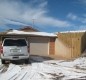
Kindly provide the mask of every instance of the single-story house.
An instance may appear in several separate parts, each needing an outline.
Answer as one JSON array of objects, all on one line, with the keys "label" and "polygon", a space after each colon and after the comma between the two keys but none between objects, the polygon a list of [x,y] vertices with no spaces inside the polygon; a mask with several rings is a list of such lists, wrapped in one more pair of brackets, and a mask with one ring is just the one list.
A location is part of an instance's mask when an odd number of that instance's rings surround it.
[{"label": "single-story house", "polygon": [[26,27],[22,28],[18,30],[12,30],[12,29],[5,31],[7,32],[0,33],[0,40],[1,44],[4,38],[12,37],[16,38],[16,37],[20,38],[18,37],[22,38],[26,38],[27,42],[28,40],[29,50],[30,54],[34,55],[47,56],[54,54],[55,54],[55,40],[57,36],[58,35],[56,35],[52,33],[43,32],[39,32],[39,31],[31,27]]},{"label": "single-story house", "polygon": [[40,32],[39,30],[32,28],[34,27],[27,26],[25,27],[17,30],[13,30],[11,29],[4,32],[1,32],[0,35],[0,43],[2,43],[3,39],[7,37],[8,39],[8,37],[12,37],[16,38],[16,37],[20,38],[18,37],[22,38],[26,38],[27,42],[28,40],[29,50],[30,54],[33,55],[48,56],[61,59],[69,59],[76,58],[82,55],[83,51],[84,52],[86,48],[86,32],[85,30],[79,31],[74,31],[62,32],[58,32],[54,34],[55,33]]}]

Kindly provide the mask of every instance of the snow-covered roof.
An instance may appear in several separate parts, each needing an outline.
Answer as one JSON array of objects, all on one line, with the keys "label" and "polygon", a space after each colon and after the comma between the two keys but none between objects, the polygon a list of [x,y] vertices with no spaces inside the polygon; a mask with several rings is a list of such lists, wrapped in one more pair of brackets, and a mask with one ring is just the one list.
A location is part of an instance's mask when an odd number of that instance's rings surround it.
[{"label": "snow-covered roof", "polygon": [[53,33],[41,32],[26,32],[17,30],[13,30],[8,32],[6,33],[8,34],[24,34],[29,35],[42,36],[46,36],[51,37],[55,37],[58,36]]},{"label": "snow-covered roof", "polygon": [[75,33],[86,32],[86,30],[78,30],[76,31],[64,31],[59,33]]}]

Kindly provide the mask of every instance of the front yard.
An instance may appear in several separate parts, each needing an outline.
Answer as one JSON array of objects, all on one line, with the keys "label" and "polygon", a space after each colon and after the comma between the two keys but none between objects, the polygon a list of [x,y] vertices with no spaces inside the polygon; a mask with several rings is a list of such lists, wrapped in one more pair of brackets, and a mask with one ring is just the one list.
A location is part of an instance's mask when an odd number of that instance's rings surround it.
[{"label": "front yard", "polygon": [[86,59],[85,57],[81,57],[75,60],[70,61],[60,60],[55,60],[47,58],[36,56],[31,56],[31,64],[27,64],[27,65],[23,63],[21,64],[15,64],[11,63],[8,65],[2,65],[0,60],[0,80],[86,80]]}]

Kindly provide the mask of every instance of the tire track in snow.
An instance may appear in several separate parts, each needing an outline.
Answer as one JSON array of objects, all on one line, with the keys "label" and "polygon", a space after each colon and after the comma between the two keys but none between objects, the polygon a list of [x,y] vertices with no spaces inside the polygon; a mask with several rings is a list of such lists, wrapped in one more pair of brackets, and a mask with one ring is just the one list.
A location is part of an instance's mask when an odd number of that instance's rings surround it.
[{"label": "tire track in snow", "polygon": [[27,67],[26,71],[26,75],[25,75],[20,79],[18,78],[17,80],[32,80],[35,74],[35,73],[37,70],[39,68],[37,62],[35,66],[33,63],[31,67]]},{"label": "tire track in snow", "polygon": [[[46,80],[46,76],[45,72],[44,74],[42,70],[43,66],[42,64],[44,63],[40,63],[36,62],[38,63],[33,63],[32,66],[31,75],[27,77],[30,77],[26,79],[23,80]],[[41,75],[42,73],[43,75],[42,77]],[[41,74],[40,73],[41,71]],[[48,80],[48,77],[47,79]]]},{"label": "tire track in snow", "polygon": [[27,68],[27,72],[24,76],[24,77],[20,79],[19,78],[16,80],[37,80],[35,79],[40,80],[42,79],[38,77],[37,79],[37,75],[39,75],[41,77],[39,74],[40,69],[39,71],[40,68],[40,64],[38,63],[32,63],[32,66],[29,68]]},{"label": "tire track in snow", "polygon": [[28,67],[25,69],[24,69],[18,73],[21,75],[17,76],[18,77],[14,80],[23,80],[26,75],[27,75],[28,71],[30,72],[30,71],[26,69],[28,68],[31,69]]},{"label": "tire track in snow", "polygon": [[27,76],[28,72],[30,73],[31,72],[30,69],[31,71],[31,66],[29,65],[25,66],[27,65],[25,65],[20,66],[19,64],[19,67],[21,67],[21,71],[18,72],[15,76],[10,79],[13,80],[24,80],[25,76]]},{"label": "tire track in snow", "polygon": [[3,65],[4,64],[0,65],[0,74],[1,74],[7,71],[8,65],[9,64]]},{"label": "tire track in snow", "polygon": [[0,68],[0,74],[6,71],[6,67],[3,65],[1,65]]},{"label": "tire track in snow", "polygon": [[0,80],[12,80],[12,77],[16,76],[16,75],[20,70],[21,72],[21,68],[17,65],[10,64],[8,70],[4,73],[0,75]]}]

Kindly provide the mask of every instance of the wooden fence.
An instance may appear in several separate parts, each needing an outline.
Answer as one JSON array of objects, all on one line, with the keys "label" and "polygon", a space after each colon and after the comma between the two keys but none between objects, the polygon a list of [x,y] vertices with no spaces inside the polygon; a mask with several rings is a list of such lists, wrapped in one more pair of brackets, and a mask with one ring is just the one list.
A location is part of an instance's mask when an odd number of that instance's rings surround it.
[{"label": "wooden fence", "polygon": [[86,46],[86,33],[84,32],[79,32],[77,33],[58,33],[58,39],[65,45],[67,46],[65,47],[71,48],[71,53],[68,54],[69,55],[70,54],[70,58],[75,58],[81,55],[81,53],[85,50]]}]

